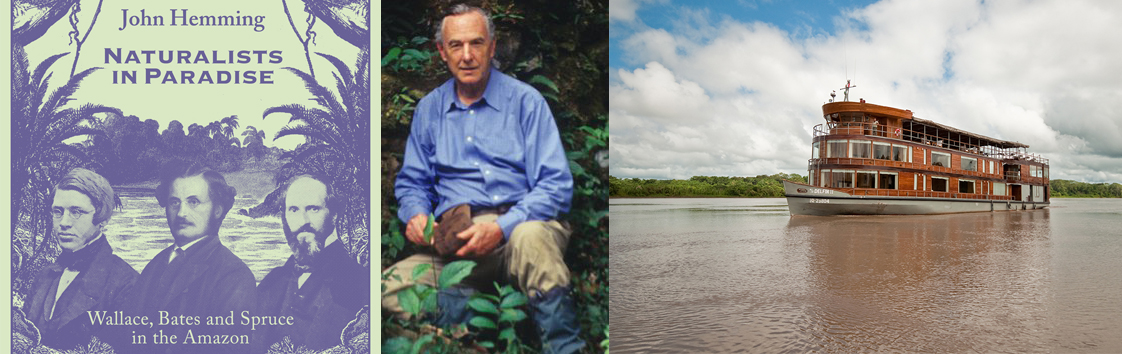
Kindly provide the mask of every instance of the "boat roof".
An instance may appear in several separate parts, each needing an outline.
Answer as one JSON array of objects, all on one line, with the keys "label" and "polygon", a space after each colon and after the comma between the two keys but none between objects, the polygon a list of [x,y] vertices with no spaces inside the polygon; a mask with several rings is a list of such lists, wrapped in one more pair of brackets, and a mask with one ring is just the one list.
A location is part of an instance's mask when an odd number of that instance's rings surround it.
[{"label": "boat roof", "polygon": [[992,138],[987,136],[966,131],[938,123],[928,120],[912,117],[911,120],[913,125],[917,124],[929,126],[962,135],[971,137],[988,143],[993,146],[1001,148],[1028,148],[1029,145],[1021,143]]},{"label": "boat roof", "polygon": [[847,112],[858,112],[869,113],[881,116],[888,116],[897,118],[906,121],[910,121],[912,125],[918,125],[930,127],[978,140],[984,143],[978,145],[991,145],[1000,148],[1028,148],[1029,145],[1017,142],[1009,141],[993,138],[979,134],[966,131],[928,120],[914,117],[912,110],[905,110],[892,107],[867,103],[862,100],[858,102],[849,101],[831,102],[823,105],[823,111],[824,115],[829,116],[834,113]]}]

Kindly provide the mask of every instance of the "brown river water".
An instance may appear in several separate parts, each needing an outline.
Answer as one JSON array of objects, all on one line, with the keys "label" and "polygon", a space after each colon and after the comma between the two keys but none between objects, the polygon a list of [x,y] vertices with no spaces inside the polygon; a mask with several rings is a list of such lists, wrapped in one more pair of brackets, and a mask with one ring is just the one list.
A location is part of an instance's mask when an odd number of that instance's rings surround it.
[{"label": "brown river water", "polygon": [[614,287],[610,300],[611,348],[615,353],[680,352],[804,353],[911,352],[948,353],[1122,353],[1122,199],[1054,199],[1052,207],[1045,210],[922,216],[790,217],[784,199],[611,199],[611,275]]}]

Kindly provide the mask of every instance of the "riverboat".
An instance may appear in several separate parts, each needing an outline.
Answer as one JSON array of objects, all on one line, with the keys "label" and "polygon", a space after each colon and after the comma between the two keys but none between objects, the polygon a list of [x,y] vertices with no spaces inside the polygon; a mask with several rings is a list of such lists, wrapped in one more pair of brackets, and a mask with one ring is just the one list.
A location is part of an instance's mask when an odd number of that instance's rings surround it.
[{"label": "riverboat", "polygon": [[893,214],[910,215],[1038,209],[1050,206],[1049,161],[1040,155],[1028,153],[1026,144],[992,138],[915,117],[912,111],[868,103],[848,101],[848,82],[845,101],[829,102],[821,106],[826,122],[813,127],[812,155],[808,162],[809,183],[783,181],[791,215],[862,215]]}]

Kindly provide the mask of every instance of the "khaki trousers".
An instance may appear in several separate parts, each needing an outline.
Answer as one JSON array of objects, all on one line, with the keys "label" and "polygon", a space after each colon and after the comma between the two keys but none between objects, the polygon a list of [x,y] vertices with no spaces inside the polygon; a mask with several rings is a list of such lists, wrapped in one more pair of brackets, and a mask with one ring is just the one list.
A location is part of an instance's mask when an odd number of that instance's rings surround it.
[{"label": "khaki trousers", "polygon": [[[486,291],[492,290],[495,282],[513,281],[519,289],[531,297],[559,286],[567,286],[570,281],[570,274],[563,257],[571,232],[567,225],[555,220],[545,221],[527,221],[516,226],[507,243],[498,247],[489,255],[474,259],[477,263],[471,274],[460,283],[476,289]],[[417,253],[398,262],[383,272],[383,278],[391,271],[402,279],[389,278],[383,281],[382,308],[404,318],[408,316],[398,302],[397,293],[417,283],[421,283],[436,287],[436,281],[444,265],[461,258],[439,256],[434,253]],[[413,269],[423,264],[432,264],[433,271],[427,271],[418,279],[411,279]],[[472,223],[492,222],[497,219],[498,214],[473,215]]]}]

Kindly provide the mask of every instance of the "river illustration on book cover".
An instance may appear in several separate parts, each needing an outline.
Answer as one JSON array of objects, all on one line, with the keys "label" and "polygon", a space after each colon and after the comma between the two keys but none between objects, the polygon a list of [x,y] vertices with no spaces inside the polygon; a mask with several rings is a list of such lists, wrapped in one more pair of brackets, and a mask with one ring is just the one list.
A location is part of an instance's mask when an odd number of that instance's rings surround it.
[{"label": "river illustration on book cover", "polygon": [[17,353],[364,353],[370,351],[370,41],[368,0],[171,1],[109,0],[16,0],[11,3],[11,190],[11,351]]}]

